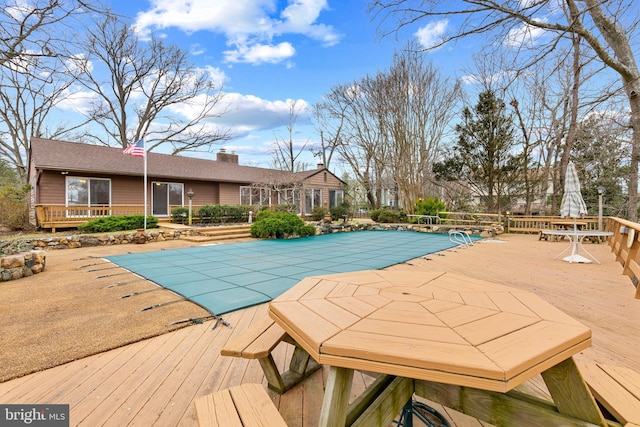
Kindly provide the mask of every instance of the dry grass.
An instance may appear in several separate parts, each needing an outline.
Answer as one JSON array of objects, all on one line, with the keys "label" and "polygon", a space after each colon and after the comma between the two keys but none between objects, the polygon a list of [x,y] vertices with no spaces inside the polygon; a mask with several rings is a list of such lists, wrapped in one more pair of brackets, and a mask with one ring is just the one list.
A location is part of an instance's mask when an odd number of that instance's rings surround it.
[{"label": "dry grass", "polygon": [[[18,280],[0,283],[0,334],[3,345],[0,354],[0,382],[28,374],[186,326],[189,322],[171,325],[174,321],[207,316],[208,312],[196,305],[185,301],[143,311],[139,309],[155,304],[179,300],[178,296],[105,261],[99,257],[121,253],[168,249],[189,246],[185,241],[172,241],[140,245],[129,245],[48,251],[45,272]],[[120,297],[136,292],[144,292],[127,298]]]}]

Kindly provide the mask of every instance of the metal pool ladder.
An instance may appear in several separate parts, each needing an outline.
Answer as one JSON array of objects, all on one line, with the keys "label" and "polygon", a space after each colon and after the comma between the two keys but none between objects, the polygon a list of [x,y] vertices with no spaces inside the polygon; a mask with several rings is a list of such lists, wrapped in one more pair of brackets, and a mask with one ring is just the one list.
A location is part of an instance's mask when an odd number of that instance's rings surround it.
[{"label": "metal pool ladder", "polygon": [[448,231],[449,236],[449,240],[454,243],[455,243],[459,246],[467,247],[472,245],[473,243],[469,234],[465,231],[458,230],[452,229]]}]

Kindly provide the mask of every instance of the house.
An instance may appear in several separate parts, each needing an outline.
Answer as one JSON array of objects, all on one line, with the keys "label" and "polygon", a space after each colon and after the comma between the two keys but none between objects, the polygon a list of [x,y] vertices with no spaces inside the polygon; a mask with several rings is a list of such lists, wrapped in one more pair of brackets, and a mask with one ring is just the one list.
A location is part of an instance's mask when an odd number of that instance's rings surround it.
[{"label": "house", "polygon": [[[322,165],[313,170],[293,173],[279,170],[239,165],[237,154],[218,151],[216,161],[183,156],[147,152],[147,213],[162,219],[170,217],[172,207],[189,204],[187,193],[192,195],[193,206],[208,204],[270,206],[285,203],[294,203],[301,217],[309,216],[317,206],[329,208],[342,203],[344,196],[344,182]],[[123,149],[32,137],[29,170],[29,182],[32,186],[31,203],[33,207],[32,221],[41,228],[73,227],[95,217],[122,214],[142,214],[144,210],[144,158],[122,154]]]}]

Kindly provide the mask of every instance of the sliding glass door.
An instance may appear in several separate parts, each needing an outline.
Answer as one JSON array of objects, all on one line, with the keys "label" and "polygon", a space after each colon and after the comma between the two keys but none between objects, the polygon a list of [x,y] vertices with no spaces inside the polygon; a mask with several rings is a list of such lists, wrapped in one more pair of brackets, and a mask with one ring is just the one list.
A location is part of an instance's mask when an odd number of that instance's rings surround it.
[{"label": "sliding glass door", "polygon": [[182,206],[184,201],[183,194],[184,185],[180,183],[175,183],[153,182],[152,185],[152,215],[157,216],[168,216],[170,213],[170,206]]}]

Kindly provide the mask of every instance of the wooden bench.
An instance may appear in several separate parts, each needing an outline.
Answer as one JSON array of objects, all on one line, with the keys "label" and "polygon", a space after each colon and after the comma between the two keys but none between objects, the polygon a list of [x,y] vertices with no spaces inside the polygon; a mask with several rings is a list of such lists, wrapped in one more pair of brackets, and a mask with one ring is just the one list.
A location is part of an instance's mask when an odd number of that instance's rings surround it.
[{"label": "wooden bench", "polygon": [[219,391],[199,398],[194,401],[197,421],[199,426],[204,427],[286,427],[287,425],[263,386],[259,384],[252,384],[248,383]]},{"label": "wooden bench", "polygon": [[628,426],[640,425],[640,374],[628,368],[603,364],[589,363],[580,363],[580,370],[587,384],[598,403],[603,407],[619,422],[623,425]]},{"label": "wooden bench", "polygon": [[[265,316],[254,323],[234,339],[228,342],[221,351],[222,356],[230,356],[248,359],[258,359],[267,380],[270,389],[282,394],[322,367],[302,348],[294,341],[271,317]],[[272,356],[272,351],[283,341],[295,346],[289,365],[289,369],[285,373],[280,373]]]}]

